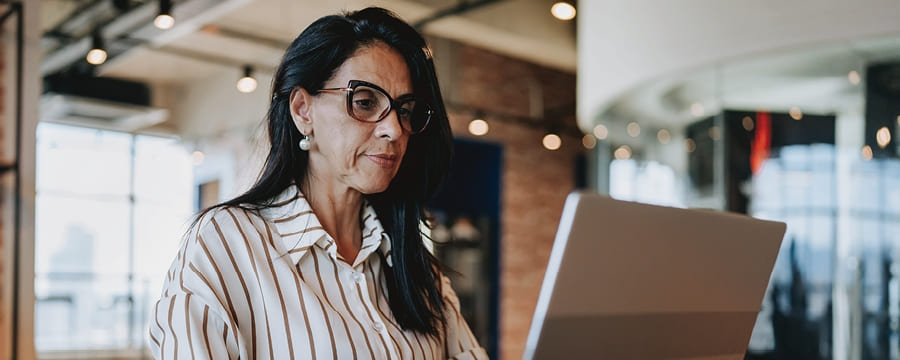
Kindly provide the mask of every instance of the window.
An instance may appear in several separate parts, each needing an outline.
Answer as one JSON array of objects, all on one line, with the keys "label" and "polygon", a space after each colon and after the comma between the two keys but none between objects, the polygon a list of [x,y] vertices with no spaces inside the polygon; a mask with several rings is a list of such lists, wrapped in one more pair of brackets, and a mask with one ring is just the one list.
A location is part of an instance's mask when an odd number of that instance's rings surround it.
[{"label": "window", "polygon": [[47,123],[40,123],[37,129],[37,149],[35,241],[35,344],[40,357],[46,358],[61,353],[86,352],[90,353],[115,352],[120,356],[139,355],[145,347],[148,312],[161,288],[165,273],[176,252],[191,215],[193,196],[191,159],[186,150],[174,139]]}]

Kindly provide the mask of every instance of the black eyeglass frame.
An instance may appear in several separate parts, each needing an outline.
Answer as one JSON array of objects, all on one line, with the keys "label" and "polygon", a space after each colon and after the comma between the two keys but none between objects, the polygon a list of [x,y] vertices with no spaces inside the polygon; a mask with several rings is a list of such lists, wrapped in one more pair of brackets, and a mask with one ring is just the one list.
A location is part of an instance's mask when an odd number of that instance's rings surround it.
[{"label": "black eyeglass frame", "polygon": [[[411,99],[418,102],[416,98],[411,95],[401,98],[399,101],[392,98],[384,89],[377,85],[361,80],[350,80],[347,87],[331,88],[320,89],[318,92],[332,92],[341,91],[346,92],[346,111],[351,117],[358,121],[369,123],[375,123],[379,122],[388,116],[392,110],[402,108],[403,103]],[[353,96],[355,89],[360,86],[364,86],[372,88],[382,93],[387,97],[389,104],[387,110],[380,114],[377,120],[372,121],[361,119],[354,114],[352,103]],[[414,106],[425,106],[426,108],[422,115],[425,116],[425,122],[418,131],[414,131],[410,128],[408,129],[404,126],[398,113],[398,121],[403,129],[411,134],[416,134],[420,133],[426,129],[434,112],[431,108],[426,105],[421,105],[417,104]],[[417,112],[414,110],[410,116],[414,116]]]}]

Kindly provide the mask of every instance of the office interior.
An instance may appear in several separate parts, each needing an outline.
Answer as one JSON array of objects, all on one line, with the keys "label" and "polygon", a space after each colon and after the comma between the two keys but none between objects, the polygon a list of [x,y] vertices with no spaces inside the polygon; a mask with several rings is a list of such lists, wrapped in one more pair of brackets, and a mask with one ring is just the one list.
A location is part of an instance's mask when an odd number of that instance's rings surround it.
[{"label": "office interior", "polygon": [[238,194],[255,180],[265,149],[263,121],[272,73],[288,43],[318,16],[375,5],[393,10],[425,34],[432,50],[455,137],[456,154],[448,183],[430,205],[435,254],[461,273],[452,277],[465,317],[493,359],[520,359],[566,194],[584,188],[620,199],[667,206],[710,208],[787,222],[787,232],[748,345],[747,359],[900,359],[900,21],[900,4],[892,0],[770,2],[753,0],[612,1],[476,0],[303,0],[1,0],[0,95],[0,359],[148,359],[147,315],[193,213]]}]

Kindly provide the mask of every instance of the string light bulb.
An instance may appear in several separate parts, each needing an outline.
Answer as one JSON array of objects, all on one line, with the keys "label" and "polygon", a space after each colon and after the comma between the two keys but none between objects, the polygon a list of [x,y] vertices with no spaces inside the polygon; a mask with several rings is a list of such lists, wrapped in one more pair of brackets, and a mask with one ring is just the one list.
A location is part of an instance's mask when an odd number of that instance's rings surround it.
[{"label": "string light bulb", "polygon": [[159,11],[158,15],[154,18],[154,26],[162,30],[166,30],[171,28],[174,26],[175,20],[172,14],[172,4],[171,0],[159,0]]},{"label": "string light bulb", "polygon": [[243,93],[250,93],[254,91],[257,87],[257,81],[252,75],[253,70],[251,66],[244,66],[244,76],[238,80],[236,86],[238,90]]},{"label": "string light bulb", "polygon": [[99,65],[103,64],[106,60],[108,55],[104,48],[103,41],[99,31],[95,31],[92,37],[92,46],[91,50],[87,53],[86,58],[87,62],[93,65]]}]

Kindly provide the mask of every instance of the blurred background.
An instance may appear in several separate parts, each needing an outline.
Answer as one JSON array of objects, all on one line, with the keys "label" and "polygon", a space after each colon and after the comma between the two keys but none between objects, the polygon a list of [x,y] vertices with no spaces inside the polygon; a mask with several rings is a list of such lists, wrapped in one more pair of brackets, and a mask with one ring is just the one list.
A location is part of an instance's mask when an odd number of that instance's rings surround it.
[{"label": "blurred background", "polygon": [[900,88],[900,4],[895,0],[685,1],[405,0],[382,1],[266,0],[2,0],[0,60],[0,359],[147,359],[147,316],[193,212],[237,195],[255,180],[266,147],[263,123],[272,74],[285,48],[310,22],[323,15],[375,5],[390,8],[427,35],[455,134],[456,153],[449,181],[430,205],[437,256],[461,273],[453,278],[463,311],[481,344],[497,359],[520,359],[565,198],[570,191],[587,188],[621,199],[669,206],[714,208],[787,222],[788,229],[745,356],[749,359],[900,359]]}]

